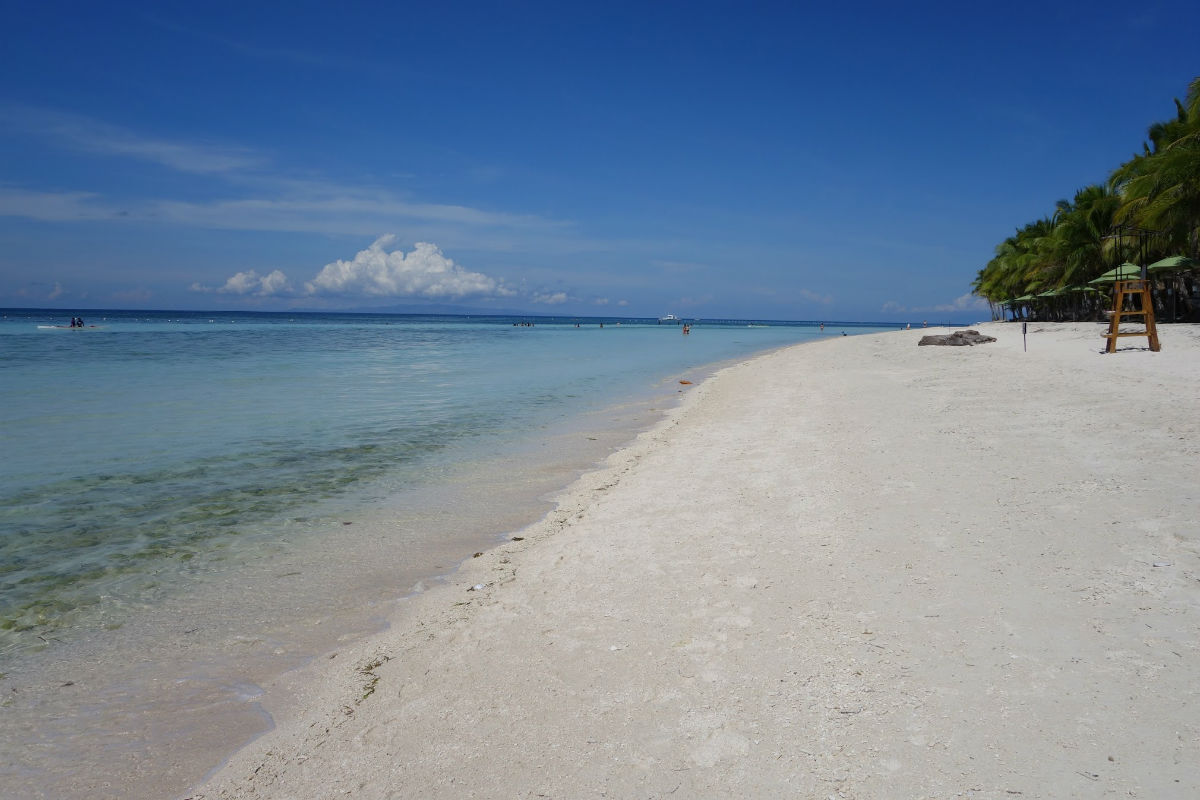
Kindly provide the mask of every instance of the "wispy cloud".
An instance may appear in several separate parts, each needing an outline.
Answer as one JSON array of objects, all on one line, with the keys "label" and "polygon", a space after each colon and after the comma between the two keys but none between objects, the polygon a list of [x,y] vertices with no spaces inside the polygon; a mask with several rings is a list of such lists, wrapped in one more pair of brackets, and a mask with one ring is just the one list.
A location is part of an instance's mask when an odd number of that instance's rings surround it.
[{"label": "wispy cloud", "polygon": [[219,200],[207,203],[162,201],[154,205],[155,211],[170,221],[202,227],[263,230],[317,230],[341,233],[361,233],[364,227],[374,230],[393,227],[406,220],[470,227],[562,231],[572,227],[570,223],[550,220],[537,216],[488,211],[460,205],[413,202],[384,189],[319,182],[285,179],[254,181],[249,190],[260,196],[250,198]]},{"label": "wispy cloud", "polygon": [[81,298],[86,296],[86,293],[68,292],[57,279],[50,283],[39,281],[31,281],[10,291],[12,297],[35,301],[51,301],[76,296]]},{"label": "wispy cloud", "polygon": [[54,192],[36,191],[0,185],[0,216],[15,217],[47,222],[68,221],[79,221],[120,218],[121,212],[114,207],[104,204],[94,192]]},{"label": "wispy cloud", "polygon": [[701,270],[706,269],[706,265],[694,262],[677,261],[656,259],[650,262],[655,266],[669,273],[689,273]]},{"label": "wispy cloud", "polygon": [[225,173],[261,166],[265,159],[248,149],[235,146],[176,141],[146,136],[124,128],[81,115],[45,109],[29,108],[9,108],[0,110],[0,120],[11,129],[52,139],[62,146],[75,151],[136,159],[160,164],[176,170],[192,173]]},{"label": "wispy cloud", "polygon": [[967,293],[957,298],[950,303],[935,305],[932,310],[937,311],[964,311],[985,310],[989,308],[987,301],[980,297]]},{"label": "wispy cloud", "polygon": [[890,313],[917,313],[940,312],[945,313],[988,310],[988,303],[983,299],[967,292],[949,303],[921,306],[908,307],[895,301],[887,301],[882,305],[881,310]]},{"label": "wispy cloud", "polygon": [[184,25],[156,14],[147,17],[148,21],[164,30],[223,46],[241,55],[261,60],[329,68],[334,67],[351,70],[363,68],[364,63],[348,57],[345,52],[327,56],[312,51],[262,45],[224,35],[215,34],[198,28]]},{"label": "wispy cloud", "polygon": [[[291,172],[273,162],[272,154],[241,147],[171,139],[146,134],[83,115],[47,109],[0,107],[0,125],[19,135],[35,136],[49,146],[110,160],[131,159],[158,164],[175,175],[133,195],[132,185],[22,186],[0,183],[0,216],[43,222],[105,224],[372,237],[382,230],[403,231],[406,241],[436,242],[450,250],[503,253],[535,252],[541,257],[603,251],[665,249],[661,243],[588,239],[573,221],[457,203],[430,202],[407,191],[373,182],[334,181],[317,174]],[[505,296],[506,287],[490,276],[473,287],[462,275],[459,282],[406,285],[401,274],[367,273],[361,263],[356,268],[360,281],[352,291],[416,292],[418,297],[441,291],[449,298],[460,290]],[[266,275],[243,273],[221,282],[201,279],[192,289],[234,296],[301,296],[306,282],[263,282]],[[572,294],[558,301],[554,289],[541,292],[541,302],[574,302]],[[333,292],[335,285],[314,279],[311,290]],[[198,200],[191,184],[202,179],[204,200]],[[667,261],[669,269],[682,267]]]},{"label": "wispy cloud", "polygon": [[678,304],[683,308],[690,308],[701,307],[713,301],[715,295],[709,293],[697,296],[686,296],[678,298]]},{"label": "wispy cloud", "polygon": [[834,298],[830,295],[823,295],[807,289],[800,289],[798,293],[803,299],[825,305],[829,305],[833,303]]},{"label": "wispy cloud", "polygon": [[368,236],[382,229],[403,227],[415,236],[453,241],[458,245],[510,250],[515,242],[534,235],[543,241],[561,240],[559,250],[587,246],[572,239],[573,224],[534,216],[492,212],[461,206],[409,202],[383,190],[320,184],[298,189],[296,183],[288,180],[282,194],[252,198],[219,200],[203,203],[162,199],[122,200],[120,204],[93,191],[43,191],[0,185],[0,216],[51,222],[108,221],[118,223],[146,223],[226,230],[272,231]]},{"label": "wispy cloud", "polygon": [[61,149],[159,164],[181,174],[214,177],[226,184],[225,196],[203,201],[181,199],[176,183],[164,182],[154,195],[117,199],[103,192],[0,186],[0,215],[47,221],[89,221],[104,220],[180,225],[215,229],[371,235],[380,230],[404,228],[412,237],[454,242],[458,246],[500,250],[513,248],[519,239],[533,236],[560,251],[587,247],[576,238],[574,223],[535,215],[483,209],[461,204],[426,202],[386,187],[286,175],[271,163],[266,154],[233,145],[216,145],[150,136],[85,116],[51,109],[0,107],[0,123],[11,131],[37,137]]}]

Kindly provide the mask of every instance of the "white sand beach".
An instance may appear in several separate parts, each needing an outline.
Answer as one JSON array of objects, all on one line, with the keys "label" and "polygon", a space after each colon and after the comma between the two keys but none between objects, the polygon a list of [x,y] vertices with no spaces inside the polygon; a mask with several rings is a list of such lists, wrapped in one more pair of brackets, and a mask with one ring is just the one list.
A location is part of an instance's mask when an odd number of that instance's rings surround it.
[{"label": "white sand beach", "polygon": [[1101,324],[1031,324],[1025,353],[1019,324],[979,325],[998,342],[971,347],[917,347],[922,330],[840,338],[785,349],[724,370],[689,393],[666,420],[571,487],[548,518],[467,563],[449,581],[409,600],[388,631],[330,654],[266,690],[277,728],[242,750],[190,798],[800,797],[1192,798],[1200,792],[1200,328],[1163,325],[1159,354],[1128,338],[1116,354],[1102,355]]}]

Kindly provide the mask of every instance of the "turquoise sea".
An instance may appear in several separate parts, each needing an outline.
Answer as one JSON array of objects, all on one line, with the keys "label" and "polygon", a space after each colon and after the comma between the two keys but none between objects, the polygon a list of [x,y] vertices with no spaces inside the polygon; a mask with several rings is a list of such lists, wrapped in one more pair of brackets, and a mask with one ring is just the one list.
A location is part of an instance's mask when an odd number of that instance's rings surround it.
[{"label": "turquoise sea", "polygon": [[[181,790],[215,763],[196,763],[176,776],[131,778],[112,765],[112,743],[98,744],[108,726],[126,724],[136,705],[138,729],[121,742],[131,757],[174,743],[180,752],[223,754],[270,724],[256,698],[260,681],[313,657],[350,632],[366,633],[385,623],[389,604],[452,569],[457,561],[545,512],[548,495],[650,422],[681,392],[680,380],[700,381],[715,365],[779,346],[897,326],[765,321],[699,320],[688,334],[653,319],[435,316],[297,313],[88,311],[82,331],[66,328],[72,312],[0,310],[0,684],[12,722],[0,736],[0,794],[71,791],[82,769],[123,783],[128,797]],[[83,707],[56,683],[92,686]],[[224,731],[206,747],[205,725]],[[176,687],[149,693],[147,685]]]}]

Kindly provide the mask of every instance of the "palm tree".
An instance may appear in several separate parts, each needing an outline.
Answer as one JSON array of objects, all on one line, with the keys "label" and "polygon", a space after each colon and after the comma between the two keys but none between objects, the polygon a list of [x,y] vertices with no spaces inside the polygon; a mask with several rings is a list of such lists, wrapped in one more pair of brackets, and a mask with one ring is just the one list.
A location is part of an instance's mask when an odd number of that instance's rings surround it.
[{"label": "palm tree", "polygon": [[[1113,264],[1132,259],[1143,243],[1148,245],[1139,255],[1155,258],[1183,251],[1200,260],[1200,76],[1191,81],[1184,103],[1176,100],[1176,118],[1151,125],[1143,151],[1115,170],[1107,185],[1091,185],[1079,190],[1072,201],[1059,200],[1052,216],[1026,224],[996,247],[994,256],[972,282],[973,292],[992,303],[1081,283],[1097,276]],[[1132,227],[1162,232],[1145,241],[1143,229],[1133,237],[1119,235]]]},{"label": "palm tree", "polygon": [[1048,246],[1054,227],[1053,218],[1043,218],[1026,225],[995,248],[996,254],[980,272],[973,285],[974,292],[994,302],[1006,300],[1048,288],[1047,262]]},{"label": "palm tree", "polygon": [[1176,119],[1153,124],[1147,133],[1151,143],[1144,146],[1144,151],[1117,169],[1110,180],[1124,200],[1117,220],[1164,232],[1163,246],[1182,249],[1193,257],[1200,257],[1200,76],[1191,81],[1185,102],[1176,101]]},{"label": "palm tree", "polygon": [[1105,237],[1112,228],[1116,214],[1121,204],[1120,198],[1107,186],[1097,184],[1085,187],[1076,193],[1073,202],[1060,209],[1053,235],[1054,259],[1063,265],[1058,287],[1079,284],[1096,277],[1105,271]]}]

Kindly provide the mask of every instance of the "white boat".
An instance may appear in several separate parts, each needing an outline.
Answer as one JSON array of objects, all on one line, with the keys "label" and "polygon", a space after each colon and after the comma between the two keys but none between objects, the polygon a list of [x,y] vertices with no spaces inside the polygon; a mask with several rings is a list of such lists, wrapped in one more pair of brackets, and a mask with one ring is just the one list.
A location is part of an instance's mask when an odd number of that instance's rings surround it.
[{"label": "white boat", "polygon": [[666,323],[678,323],[683,321],[678,317],[673,314],[668,314],[658,319],[659,324]]}]

